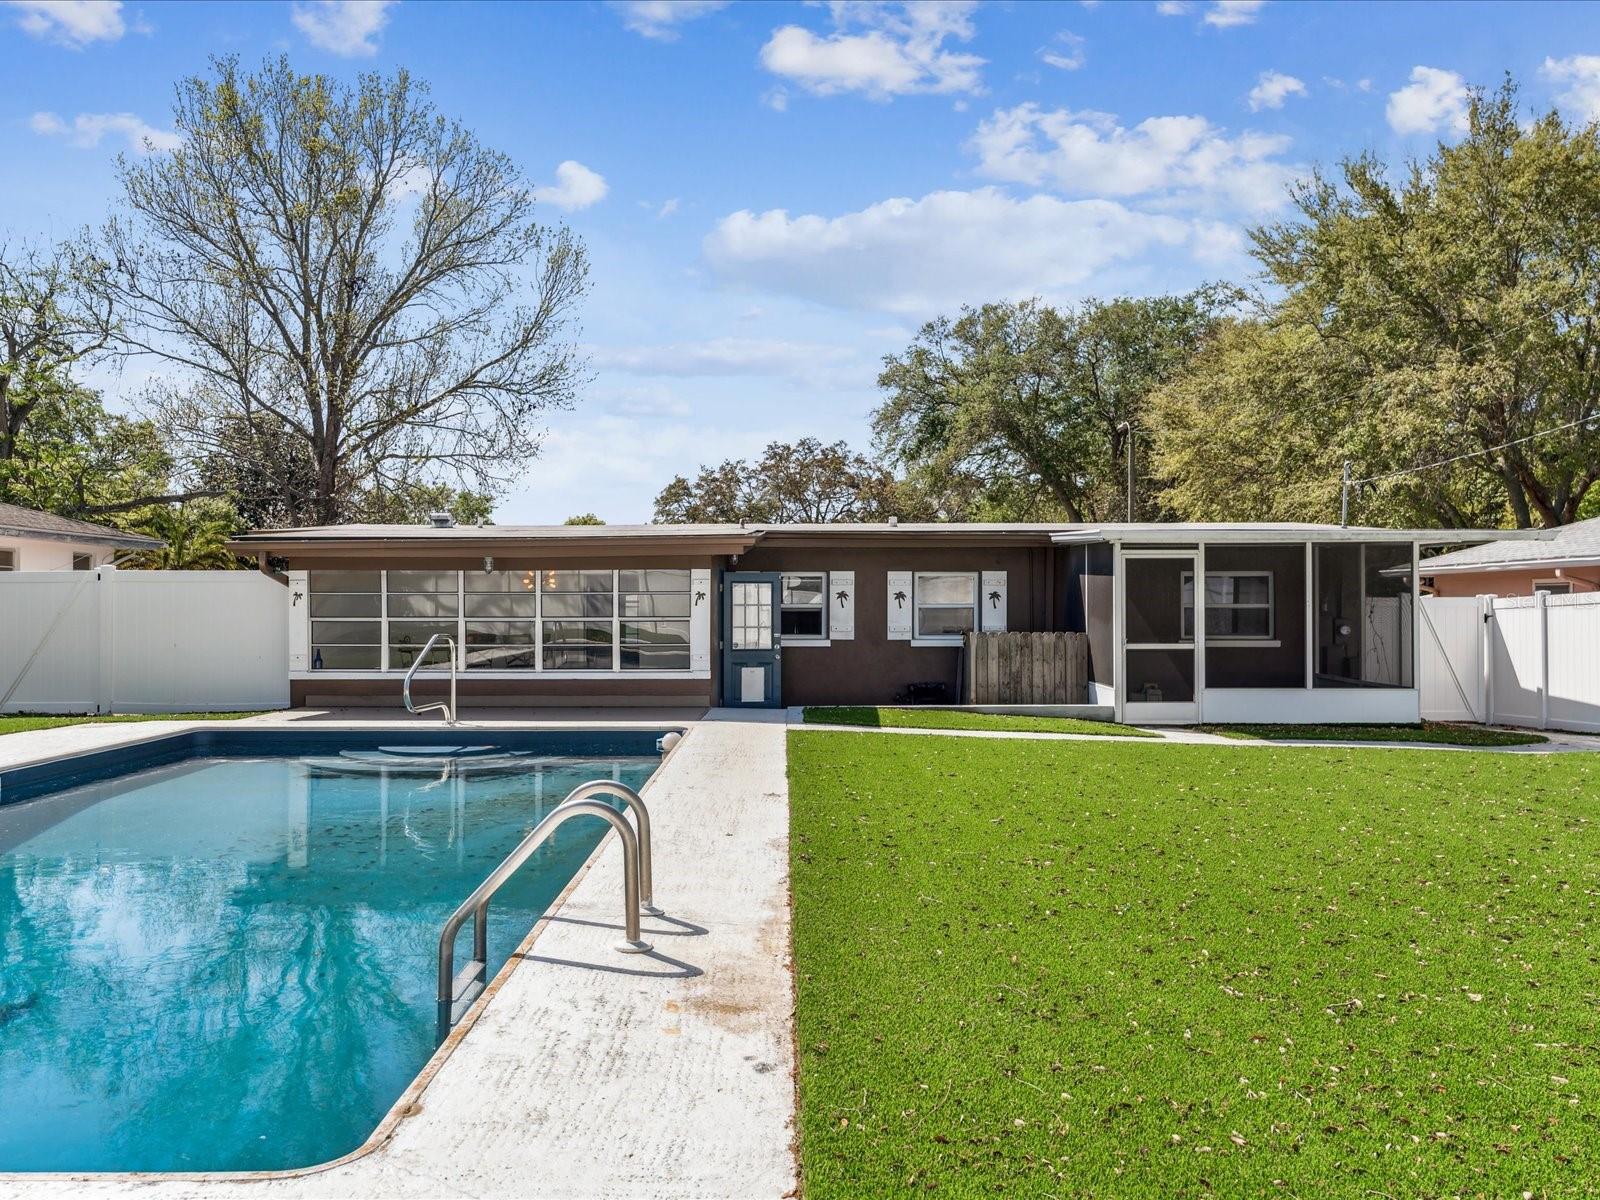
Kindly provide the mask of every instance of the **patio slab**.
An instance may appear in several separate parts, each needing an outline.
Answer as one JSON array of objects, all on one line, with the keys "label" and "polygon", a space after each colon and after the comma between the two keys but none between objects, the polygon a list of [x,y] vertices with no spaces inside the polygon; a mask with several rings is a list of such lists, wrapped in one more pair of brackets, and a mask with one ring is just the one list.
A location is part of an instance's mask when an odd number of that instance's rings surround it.
[{"label": "patio slab", "polygon": [[[713,712],[696,722],[644,791],[654,824],[656,899],[666,916],[644,918],[644,937],[656,946],[649,956],[618,956],[610,946],[620,935],[621,852],[609,835],[554,915],[545,920],[491,987],[489,1001],[457,1031],[364,1149],[334,1165],[305,1172],[250,1175],[0,1176],[0,1189],[9,1197],[148,1195],[162,1198],[249,1195],[338,1197],[505,1196],[594,1197],[782,1197],[796,1191],[788,868],[788,815],[783,714]],[[0,765],[38,749],[7,746],[13,740],[90,730],[70,741],[72,749],[100,749],[157,735],[150,724],[75,727],[0,737]],[[679,724],[655,713],[613,714],[607,726]],[[159,733],[187,726],[162,722]],[[251,722],[282,722],[279,714]]]}]

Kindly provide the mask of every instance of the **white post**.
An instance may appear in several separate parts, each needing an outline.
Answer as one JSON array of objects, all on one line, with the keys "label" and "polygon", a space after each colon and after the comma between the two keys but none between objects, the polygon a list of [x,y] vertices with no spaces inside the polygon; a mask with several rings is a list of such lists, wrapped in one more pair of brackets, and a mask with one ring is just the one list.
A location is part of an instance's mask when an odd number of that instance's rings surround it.
[{"label": "white post", "polygon": [[1125,632],[1126,568],[1121,542],[1114,542],[1113,547],[1113,692],[1115,722],[1121,723],[1125,720],[1126,656]]},{"label": "white post", "polygon": [[108,714],[114,711],[116,684],[114,649],[115,595],[118,580],[114,568],[102,568],[95,571],[93,595],[98,625],[97,688],[97,713]]},{"label": "white post", "polygon": [[1305,581],[1304,678],[1303,685],[1306,690],[1314,689],[1315,669],[1315,648],[1317,635],[1314,560],[1314,544],[1308,540],[1305,546]]},{"label": "white post", "polygon": [[1538,617],[1539,659],[1540,729],[1549,729],[1549,640],[1548,617],[1548,592],[1538,591],[1535,594],[1535,606]]},{"label": "white post", "polygon": [[1485,725],[1495,724],[1494,707],[1493,644],[1493,623],[1495,619],[1494,596],[1481,593],[1478,597],[1480,608],[1480,654],[1481,658],[1480,685],[1482,689],[1482,720]]},{"label": "white post", "polygon": [[1194,635],[1195,657],[1194,670],[1195,678],[1194,699],[1197,723],[1204,721],[1203,704],[1205,677],[1205,636],[1206,548],[1203,542],[1197,543],[1194,564]]}]

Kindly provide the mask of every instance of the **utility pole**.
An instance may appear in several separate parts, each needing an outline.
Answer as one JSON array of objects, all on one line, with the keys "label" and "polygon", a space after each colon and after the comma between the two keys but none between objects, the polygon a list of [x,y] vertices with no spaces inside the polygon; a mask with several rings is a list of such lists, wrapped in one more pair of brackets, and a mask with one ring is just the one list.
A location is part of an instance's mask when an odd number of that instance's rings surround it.
[{"label": "utility pole", "polygon": [[1117,431],[1126,435],[1126,461],[1127,521],[1131,524],[1134,520],[1134,495],[1135,491],[1134,474],[1134,448],[1135,434],[1130,422],[1124,421],[1117,426]]},{"label": "utility pole", "polygon": [[1346,459],[1343,463],[1341,491],[1341,519],[1340,523],[1342,527],[1348,526],[1349,506],[1349,498],[1351,486],[1352,465],[1350,460]]}]

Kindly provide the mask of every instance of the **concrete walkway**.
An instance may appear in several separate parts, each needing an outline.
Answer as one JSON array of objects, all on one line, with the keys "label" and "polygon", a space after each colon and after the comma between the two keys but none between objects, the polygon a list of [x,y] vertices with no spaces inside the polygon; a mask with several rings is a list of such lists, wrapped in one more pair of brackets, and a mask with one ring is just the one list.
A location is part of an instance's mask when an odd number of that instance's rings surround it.
[{"label": "concrete walkway", "polygon": [[[645,789],[654,824],[656,900],[667,916],[644,919],[644,936],[656,946],[649,956],[619,956],[609,946],[620,936],[621,852],[610,835],[560,905],[495,981],[475,1020],[458,1028],[364,1149],[332,1166],[300,1173],[194,1176],[0,1176],[0,1192],[9,1197],[146,1195],[159,1198],[252,1195],[311,1197],[784,1197],[796,1190],[787,812],[783,713],[711,713],[695,723]],[[155,735],[150,724],[85,726],[0,737],[0,765],[37,759],[39,750],[13,741],[69,733],[72,750],[97,749]],[[661,727],[658,715],[620,721],[613,710],[606,726]]]}]

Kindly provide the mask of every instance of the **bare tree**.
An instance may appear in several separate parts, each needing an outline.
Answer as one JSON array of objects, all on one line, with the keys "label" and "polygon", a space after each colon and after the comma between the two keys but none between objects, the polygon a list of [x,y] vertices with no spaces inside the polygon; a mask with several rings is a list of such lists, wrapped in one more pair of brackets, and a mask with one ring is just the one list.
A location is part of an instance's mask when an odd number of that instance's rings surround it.
[{"label": "bare tree", "polygon": [[179,85],[173,111],[179,149],[120,162],[124,210],[106,225],[103,239],[110,293],[123,311],[128,350],[156,355],[179,367],[182,385],[153,394],[154,413],[196,459],[289,438],[297,448],[257,467],[275,477],[281,461],[310,463],[284,480],[286,507],[299,518],[331,523],[357,515],[363,496],[452,479],[491,489],[514,476],[539,447],[543,412],[570,406],[585,369],[570,340],[574,309],[588,287],[584,247],[568,230],[536,223],[531,189],[510,160],[435,112],[424,87],[405,74],[363,76],[354,84],[296,73],[282,57],[245,76],[234,59],[215,60],[213,78],[192,77]]},{"label": "bare tree", "polygon": [[25,427],[41,406],[75,389],[70,377],[73,367],[106,349],[114,329],[110,301],[95,285],[96,264],[69,245],[45,249],[0,246],[0,463],[8,463],[17,455]]}]

